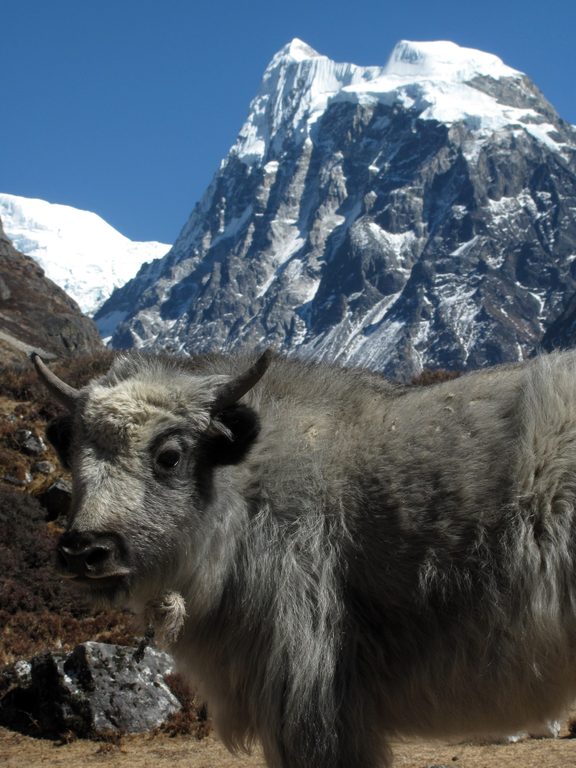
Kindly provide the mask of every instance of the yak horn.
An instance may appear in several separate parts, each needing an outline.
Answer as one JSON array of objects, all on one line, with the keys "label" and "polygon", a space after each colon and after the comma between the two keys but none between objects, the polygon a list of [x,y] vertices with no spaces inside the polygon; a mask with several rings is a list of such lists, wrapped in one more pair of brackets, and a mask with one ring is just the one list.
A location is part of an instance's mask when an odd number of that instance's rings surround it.
[{"label": "yak horn", "polygon": [[221,387],[210,409],[211,414],[215,414],[234,404],[258,382],[267,370],[272,360],[272,351],[268,348],[250,368],[236,378]]},{"label": "yak horn", "polygon": [[46,387],[56,400],[66,407],[68,410],[73,411],[79,396],[79,391],[75,389],[58,378],[45,364],[39,355],[35,351],[31,355],[32,361],[40,378]]}]

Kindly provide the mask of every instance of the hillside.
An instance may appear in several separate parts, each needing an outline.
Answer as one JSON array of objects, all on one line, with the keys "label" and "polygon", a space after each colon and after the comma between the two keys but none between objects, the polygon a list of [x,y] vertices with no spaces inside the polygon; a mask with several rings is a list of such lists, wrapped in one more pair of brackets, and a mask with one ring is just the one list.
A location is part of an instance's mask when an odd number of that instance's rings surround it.
[{"label": "hillside", "polygon": [[[3,566],[0,576],[0,666],[51,648],[69,648],[88,638],[125,642],[133,642],[135,630],[127,616],[119,613],[99,613],[95,618],[87,604],[64,582],[56,578],[53,567],[55,541],[65,523],[66,504],[62,502],[60,509],[50,515],[40,502],[43,494],[57,481],[67,479],[52,448],[44,439],[46,423],[60,411],[46,393],[30,363],[4,367],[0,381],[0,560]],[[61,363],[56,370],[79,385],[109,365],[111,353],[103,352]]]},{"label": "hillside", "polygon": [[102,349],[102,342],[94,323],[82,313],[76,302],[46,276],[42,268],[31,258],[16,250],[6,235],[0,219],[0,350],[2,354],[2,366],[10,361],[22,360],[32,348],[45,352],[47,357],[56,357],[89,352]]}]

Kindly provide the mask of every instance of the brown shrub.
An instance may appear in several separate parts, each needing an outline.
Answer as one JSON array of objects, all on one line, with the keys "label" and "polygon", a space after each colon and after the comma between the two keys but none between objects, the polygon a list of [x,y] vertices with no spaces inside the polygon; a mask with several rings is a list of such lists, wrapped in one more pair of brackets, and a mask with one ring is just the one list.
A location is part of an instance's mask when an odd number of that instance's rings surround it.
[{"label": "brown shrub", "polygon": [[7,398],[18,401],[29,401],[39,399],[42,394],[41,390],[42,386],[34,369],[31,363],[26,363],[0,367],[0,395]]},{"label": "brown shrub", "polygon": [[[39,495],[62,473],[59,469],[57,457],[49,445],[41,457],[28,456],[23,453],[17,437],[18,430],[28,429],[37,436],[43,436],[47,422],[63,411],[52,398],[40,381],[32,364],[29,362],[0,367],[0,485]],[[82,387],[91,379],[101,375],[110,367],[115,353],[104,350],[92,354],[69,358],[53,366],[55,373],[75,387]],[[39,474],[33,475],[32,468],[38,458],[48,460],[56,470],[48,476]]]},{"label": "brown shrub", "polygon": [[2,438],[0,438],[0,477],[4,478],[12,478],[11,484],[26,483],[26,479],[30,472],[30,468],[31,462],[29,458],[22,455],[18,450],[3,443]]},{"label": "brown shrub", "polygon": [[[32,417],[31,411],[35,410],[35,416],[47,420],[54,417],[60,411],[59,407],[53,400],[40,380],[32,363],[28,362],[0,367],[0,396],[4,397],[17,402],[25,402],[35,405],[34,409],[28,408],[28,416]],[[101,375],[107,371],[117,353],[107,350],[101,350],[90,354],[86,354],[64,359],[55,364],[50,366],[58,376],[74,387],[82,387],[93,378]]]},{"label": "brown shrub", "polygon": [[[0,664],[55,648],[70,648],[88,639],[129,644],[134,642],[135,627],[129,614],[117,611],[93,613],[83,598],[68,583],[58,579],[53,567],[55,542],[61,531],[55,526],[45,522],[43,510],[29,492],[41,493],[56,477],[38,474],[31,483],[20,488],[0,489],[0,575]],[[24,480],[37,458],[23,454],[17,435],[19,429],[28,429],[38,436],[43,435],[47,421],[58,413],[59,409],[41,383],[31,363],[26,362],[0,368],[0,480],[7,475]],[[57,374],[78,388],[107,370],[113,360],[113,353],[103,351],[66,360],[53,367]],[[57,466],[56,454],[48,447],[42,458]]]},{"label": "brown shrub", "polygon": [[0,573],[0,625],[3,629],[0,638],[0,665],[20,658],[29,657],[45,650],[61,648],[70,649],[79,643],[89,639],[124,644],[133,644],[136,628],[129,614],[118,611],[102,611],[94,613],[86,602],[68,583],[58,579],[53,567],[55,541],[60,532],[56,526],[45,524],[43,511],[35,499],[22,494],[0,491],[0,555],[2,566]]},{"label": "brown shrub", "polygon": [[86,354],[65,359],[52,366],[55,373],[73,387],[78,388],[85,386],[91,379],[102,376],[110,367],[114,359],[118,353],[110,350],[102,350],[88,355]]},{"label": "brown shrub", "polygon": [[199,701],[180,674],[169,674],[165,679],[168,686],[182,705],[182,709],[178,712],[171,715],[167,721],[161,726],[159,730],[171,736],[186,735],[191,735],[200,740],[208,735],[212,728],[207,712],[206,706]]}]

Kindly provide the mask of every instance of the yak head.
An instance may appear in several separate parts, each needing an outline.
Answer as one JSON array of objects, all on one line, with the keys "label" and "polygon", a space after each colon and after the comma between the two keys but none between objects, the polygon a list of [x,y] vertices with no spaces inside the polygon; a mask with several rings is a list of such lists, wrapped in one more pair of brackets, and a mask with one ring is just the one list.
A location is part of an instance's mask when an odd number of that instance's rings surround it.
[{"label": "yak head", "polygon": [[32,357],[41,379],[67,413],[50,424],[46,434],[73,477],[73,497],[68,527],[59,540],[57,557],[60,573],[86,589],[99,602],[129,605],[139,610],[145,603],[173,589],[192,595],[208,594],[233,545],[235,531],[243,514],[241,496],[234,478],[241,476],[242,465],[261,428],[256,410],[238,401],[259,381],[270,364],[271,354],[266,352],[238,375],[201,372],[170,359],[139,356],[120,357],[105,376],[77,391],[54,375],[37,356]]}]

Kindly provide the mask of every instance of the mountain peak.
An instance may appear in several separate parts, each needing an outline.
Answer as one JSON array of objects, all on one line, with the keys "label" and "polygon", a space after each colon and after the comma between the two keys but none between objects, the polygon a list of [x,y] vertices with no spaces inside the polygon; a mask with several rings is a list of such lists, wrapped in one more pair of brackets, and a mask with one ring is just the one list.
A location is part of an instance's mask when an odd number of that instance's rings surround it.
[{"label": "mountain peak", "polygon": [[486,75],[497,79],[503,77],[519,77],[521,73],[505,65],[501,59],[495,55],[474,49],[463,47],[449,41],[416,42],[403,40],[396,44],[383,72],[388,76],[405,77],[418,80],[429,78],[464,82],[478,75]]},{"label": "mountain peak", "polygon": [[251,104],[248,117],[231,152],[249,165],[260,162],[272,150],[271,160],[275,159],[274,147],[281,148],[287,134],[298,136],[303,142],[328,106],[337,101],[402,106],[413,111],[421,119],[430,119],[450,125],[460,121],[477,131],[493,132],[514,124],[525,125],[527,130],[549,146],[556,148],[549,109],[536,114],[537,103],[527,78],[520,72],[506,65],[498,56],[447,41],[416,42],[403,40],[396,44],[385,66],[359,66],[349,63],[338,63],[316,51],[296,37],[275,55],[267,68],[258,94]]},{"label": "mountain peak", "polygon": [[367,67],[333,61],[295,40],[276,55],[251,106],[238,138],[167,258],[144,267],[101,308],[97,318],[101,329],[114,330],[113,345],[199,353],[272,345],[278,350],[382,370],[409,379],[424,367],[459,368],[520,359],[534,350],[550,318],[558,316],[576,290],[573,261],[576,250],[576,130],[564,123],[528,80],[493,56],[445,42],[399,42],[385,67]]},{"label": "mountain peak", "polygon": [[296,62],[300,62],[309,59],[322,57],[322,55],[302,40],[298,38],[294,38],[279,51],[274,57],[272,61],[273,62],[281,60],[292,60]]}]

